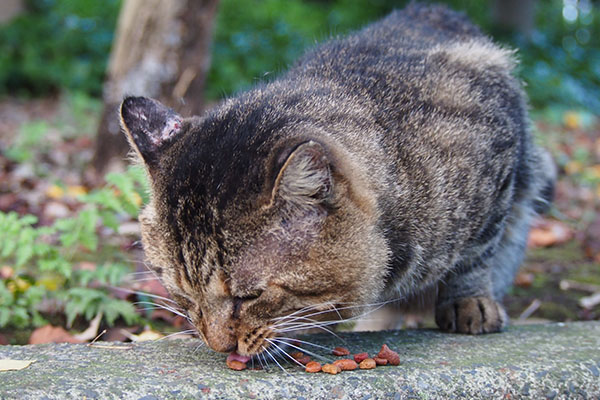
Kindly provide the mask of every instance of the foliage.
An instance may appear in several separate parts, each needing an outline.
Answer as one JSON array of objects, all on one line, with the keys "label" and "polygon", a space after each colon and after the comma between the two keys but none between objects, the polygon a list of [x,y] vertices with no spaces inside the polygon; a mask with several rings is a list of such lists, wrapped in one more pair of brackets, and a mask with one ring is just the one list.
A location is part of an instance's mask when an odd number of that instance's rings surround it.
[{"label": "foliage", "polygon": [[598,114],[600,109],[600,9],[587,1],[569,1],[553,0],[539,7],[536,19],[536,28],[530,40],[516,34],[511,37],[511,43],[518,48],[522,66],[521,75],[527,84],[527,91],[533,105],[539,108],[552,104],[559,104],[565,107],[585,109]]},{"label": "foliage", "polygon": [[330,2],[314,2],[299,0],[249,0],[244,7],[244,12],[240,12],[239,0],[222,0],[217,18],[212,57],[212,65],[207,78],[207,97],[214,99],[245,89],[264,77],[285,69],[297,59],[307,47],[334,34],[343,34],[349,30],[382,16],[398,5],[398,1],[388,0],[374,0],[367,2],[359,2],[352,0],[341,0]]},{"label": "foliage", "polygon": [[75,217],[58,219],[50,226],[37,226],[38,218],[32,215],[19,216],[13,212],[0,214],[0,264],[7,276],[0,280],[0,327],[11,326],[21,328],[31,325],[38,326],[46,322],[39,308],[44,302],[56,302],[62,305],[69,327],[77,316],[82,316],[88,320],[102,312],[107,323],[112,325],[119,316],[129,324],[138,319],[134,306],[129,302],[111,297],[109,293],[102,285],[118,285],[131,268],[119,259],[118,251],[112,260],[94,268],[80,268],[79,263],[87,258],[94,260],[100,245],[97,230],[100,225],[117,231],[119,218],[124,215],[136,217],[142,203],[146,201],[147,185],[144,171],[137,167],[133,167],[123,174],[109,174],[106,179],[109,185],[81,196],[82,209]]},{"label": "foliage", "polygon": [[8,145],[1,155],[17,163],[38,161],[32,165],[38,175],[43,176],[49,172],[40,161],[46,160],[51,152],[57,152],[56,148],[68,140],[89,135],[96,130],[96,126],[102,105],[101,101],[88,95],[84,92],[64,92],[59,100],[59,111],[57,117],[52,120],[33,120],[25,122],[18,127],[16,136],[7,138]]},{"label": "foliage", "polygon": [[29,12],[18,17],[0,29],[0,94],[15,93],[38,95],[61,88],[82,90],[95,95],[101,95],[102,83],[121,0],[96,1],[92,0],[28,0]]},{"label": "foliage", "polygon": [[[222,0],[215,33],[212,68],[209,73],[207,87],[207,97],[214,99],[245,89],[264,76],[284,69],[296,59],[306,47],[333,34],[340,34],[365,24],[387,13],[393,8],[402,7],[407,1],[365,1],[341,0],[324,2],[293,0],[249,0],[250,5],[241,12],[238,0]],[[538,2],[535,30],[531,38],[515,33],[507,33],[494,26],[489,9],[491,1],[467,0],[445,0],[450,7],[463,11],[485,31],[510,46],[518,48],[521,61],[520,75],[525,82],[532,104],[539,109],[557,103],[567,107],[586,109],[597,114],[600,107],[600,11],[587,0],[575,1],[552,0],[548,2]],[[564,14],[565,7],[576,7],[576,19],[566,20]]]},{"label": "foliage", "polygon": [[[248,0],[242,5],[239,0],[221,0],[215,31],[212,66],[207,77],[206,96],[213,100],[246,89],[258,80],[285,69],[297,59],[307,47],[332,35],[341,34],[361,26],[405,5],[407,0],[333,0],[327,1],[293,0]],[[90,0],[28,0],[30,11],[0,29],[0,93],[42,94],[59,89],[80,90],[98,96],[101,92],[102,82],[121,0],[94,1]],[[597,112],[600,107],[600,10],[589,0],[553,0],[537,3],[536,28],[531,37],[503,31],[494,26],[490,10],[491,0],[444,0],[450,7],[463,11],[488,33],[512,47],[518,48],[522,66],[520,71],[533,105],[540,108],[555,104]]]}]

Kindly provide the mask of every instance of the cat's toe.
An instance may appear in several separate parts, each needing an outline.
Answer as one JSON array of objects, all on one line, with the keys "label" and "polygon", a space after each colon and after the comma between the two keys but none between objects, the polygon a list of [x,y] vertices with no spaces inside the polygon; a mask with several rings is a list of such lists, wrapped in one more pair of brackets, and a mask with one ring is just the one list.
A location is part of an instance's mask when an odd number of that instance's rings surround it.
[{"label": "cat's toe", "polygon": [[469,297],[441,304],[436,307],[436,322],[440,329],[450,332],[454,332],[470,334],[476,334],[496,332],[502,330],[506,323],[507,319],[504,309],[501,305],[492,299],[487,297]]}]

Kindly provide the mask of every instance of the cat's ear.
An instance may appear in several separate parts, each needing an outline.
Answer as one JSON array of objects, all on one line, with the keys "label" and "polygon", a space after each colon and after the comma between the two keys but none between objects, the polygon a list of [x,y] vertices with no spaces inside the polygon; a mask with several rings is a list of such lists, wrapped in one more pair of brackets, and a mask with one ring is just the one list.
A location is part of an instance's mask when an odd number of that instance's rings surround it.
[{"label": "cat's ear", "polygon": [[277,177],[273,191],[272,198],[279,196],[286,201],[298,207],[309,206],[319,204],[326,200],[332,192],[333,182],[330,168],[330,164],[323,146],[311,140],[300,145],[289,155],[281,168]]},{"label": "cat's ear", "polygon": [[182,118],[176,112],[153,99],[142,97],[128,97],[121,103],[120,112],[121,125],[127,136],[128,140],[133,148],[149,167],[154,167],[158,161],[160,153],[165,147],[165,145],[173,141],[182,131]]}]

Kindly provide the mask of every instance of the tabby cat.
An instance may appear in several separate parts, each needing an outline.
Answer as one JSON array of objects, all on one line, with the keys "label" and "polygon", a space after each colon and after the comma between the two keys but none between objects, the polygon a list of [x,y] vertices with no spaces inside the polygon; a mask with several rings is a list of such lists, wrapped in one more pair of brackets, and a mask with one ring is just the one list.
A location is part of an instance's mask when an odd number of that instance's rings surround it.
[{"label": "tabby cat", "polygon": [[202,116],[184,118],[153,99],[128,96],[121,105],[121,124],[138,158],[146,167],[151,183],[152,199],[140,216],[144,247],[149,263],[212,350],[250,356],[267,349],[280,333],[302,323],[351,317],[366,305],[394,299],[405,306],[418,296],[432,296],[437,324],[445,331],[475,334],[500,331],[508,320],[500,302],[523,259],[532,216],[546,209],[553,190],[554,166],[547,154],[532,143],[525,99],[519,80],[511,75],[516,63],[513,52],[495,45],[462,15],[442,7],[414,4],[344,38],[331,39],[310,51],[280,77],[227,100]]}]

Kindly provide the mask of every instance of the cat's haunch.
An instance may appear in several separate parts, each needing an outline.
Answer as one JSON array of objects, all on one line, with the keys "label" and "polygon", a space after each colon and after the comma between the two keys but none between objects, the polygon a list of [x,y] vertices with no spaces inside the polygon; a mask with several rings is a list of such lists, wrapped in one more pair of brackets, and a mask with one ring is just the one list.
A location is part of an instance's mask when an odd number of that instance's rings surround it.
[{"label": "cat's haunch", "polygon": [[523,259],[531,217],[548,207],[555,177],[553,162],[531,139],[525,94],[511,71],[516,63],[513,52],[494,44],[463,16],[442,7],[413,4],[349,36],[330,40],[307,52],[286,74],[227,100],[200,117],[183,118],[155,100],[139,97],[125,98],[121,108],[121,122],[133,149],[148,171],[153,196],[140,216],[143,244],[150,265],[159,274],[164,285],[213,350],[249,356],[282,346],[294,332],[309,328],[328,330],[333,321],[348,319],[367,311],[369,307],[393,300],[408,310],[427,297],[435,311],[437,324],[446,331],[476,334],[501,330],[508,319],[500,302]]}]

